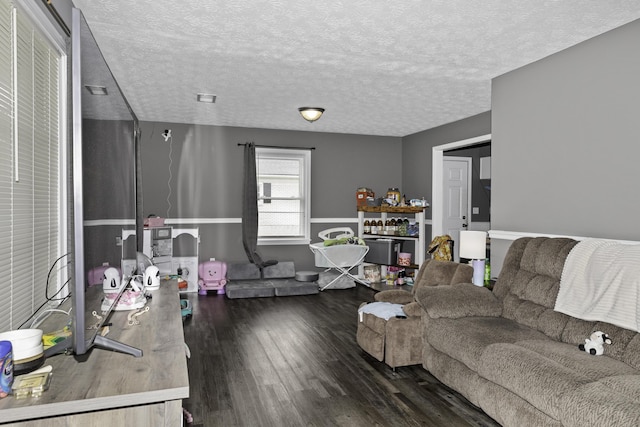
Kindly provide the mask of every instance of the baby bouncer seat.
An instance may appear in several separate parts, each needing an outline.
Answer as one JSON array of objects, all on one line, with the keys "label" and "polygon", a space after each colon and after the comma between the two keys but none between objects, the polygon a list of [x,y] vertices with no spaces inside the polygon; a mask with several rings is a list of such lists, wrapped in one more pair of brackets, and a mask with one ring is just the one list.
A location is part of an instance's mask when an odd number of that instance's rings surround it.
[{"label": "baby bouncer seat", "polygon": [[324,241],[310,244],[310,250],[315,254],[315,266],[321,268],[325,268],[325,272],[332,270],[338,271],[339,275],[319,290],[322,291],[331,286],[343,277],[347,276],[351,278],[355,281],[366,285],[366,283],[349,272],[362,262],[369,249],[360,238],[355,237],[353,230],[348,227],[338,227],[321,231],[318,236]]}]

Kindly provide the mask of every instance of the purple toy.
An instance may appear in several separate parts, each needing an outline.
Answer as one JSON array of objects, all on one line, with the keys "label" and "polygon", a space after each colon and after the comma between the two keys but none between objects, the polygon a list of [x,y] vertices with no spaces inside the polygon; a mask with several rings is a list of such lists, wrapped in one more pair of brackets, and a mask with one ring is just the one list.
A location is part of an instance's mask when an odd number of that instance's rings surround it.
[{"label": "purple toy", "polygon": [[226,278],[227,264],[221,261],[207,261],[200,264],[198,268],[199,278],[198,282],[200,295],[206,295],[209,290],[216,290],[218,294],[225,294],[224,288],[227,282]]}]

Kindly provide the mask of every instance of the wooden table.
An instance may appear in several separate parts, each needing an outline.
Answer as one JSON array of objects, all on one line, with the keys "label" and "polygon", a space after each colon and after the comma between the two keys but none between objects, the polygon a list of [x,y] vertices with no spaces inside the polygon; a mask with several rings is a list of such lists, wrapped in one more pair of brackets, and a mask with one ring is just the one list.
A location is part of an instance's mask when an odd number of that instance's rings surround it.
[{"label": "wooden table", "polygon": [[182,399],[189,397],[189,384],[181,312],[176,280],[162,281],[161,288],[152,292],[152,299],[148,301],[149,311],[138,317],[140,324],[131,326],[127,320],[128,311],[112,313],[109,337],[141,349],[144,355],[138,358],[125,354],[94,348],[85,362],[78,362],[73,356],[59,355],[48,358],[44,364],[53,366],[53,375],[49,390],[37,398],[16,399],[13,395],[0,400],[0,425],[9,426],[50,427],[54,425],[95,427],[108,425],[119,426],[180,426],[182,422]]}]

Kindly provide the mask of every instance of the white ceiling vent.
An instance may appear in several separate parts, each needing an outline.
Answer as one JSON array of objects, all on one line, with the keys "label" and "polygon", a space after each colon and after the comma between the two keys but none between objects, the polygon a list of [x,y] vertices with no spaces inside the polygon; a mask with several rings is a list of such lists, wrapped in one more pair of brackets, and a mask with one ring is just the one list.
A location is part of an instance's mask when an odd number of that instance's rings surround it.
[{"label": "white ceiling vent", "polygon": [[216,95],[210,94],[199,93],[197,96],[197,100],[198,102],[209,103],[215,103],[216,101]]}]

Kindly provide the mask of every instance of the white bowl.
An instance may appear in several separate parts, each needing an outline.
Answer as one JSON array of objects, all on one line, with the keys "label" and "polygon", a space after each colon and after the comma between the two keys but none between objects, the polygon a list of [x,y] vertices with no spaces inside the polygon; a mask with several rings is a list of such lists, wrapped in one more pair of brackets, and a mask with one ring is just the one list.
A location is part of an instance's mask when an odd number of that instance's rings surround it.
[{"label": "white bowl", "polygon": [[36,357],[42,355],[44,351],[43,344],[40,344],[30,348],[13,348],[13,358],[14,362],[19,362],[31,359]]},{"label": "white bowl", "polygon": [[0,333],[0,341],[10,341],[12,344],[13,360],[22,360],[42,353],[43,346],[42,339],[43,332],[39,329],[24,329],[20,330],[16,330]]}]

